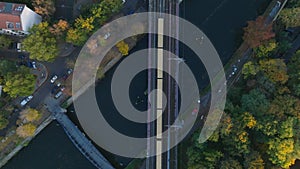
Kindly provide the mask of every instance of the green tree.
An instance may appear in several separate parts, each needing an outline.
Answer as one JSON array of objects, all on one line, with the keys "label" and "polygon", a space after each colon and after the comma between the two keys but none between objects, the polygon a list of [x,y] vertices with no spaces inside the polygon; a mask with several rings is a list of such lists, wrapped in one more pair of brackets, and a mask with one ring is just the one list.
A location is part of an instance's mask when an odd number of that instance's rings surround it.
[{"label": "green tree", "polygon": [[67,34],[66,41],[73,44],[77,46],[82,46],[86,42],[88,38],[88,34],[86,32],[79,30],[81,29],[72,28],[68,30]]},{"label": "green tree", "polygon": [[244,156],[244,160],[245,158],[244,165],[243,163],[245,169],[264,169],[264,162],[259,152],[255,151],[251,151],[249,154],[245,155]]},{"label": "green tree", "polygon": [[35,60],[44,61],[53,61],[57,57],[58,51],[56,38],[52,35],[49,29],[49,24],[46,22],[41,22],[40,24],[36,25],[35,25],[30,29],[30,33],[24,40],[22,44],[23,44],[25,50],[30,53],[30,58]]},{"label": "green tree", "polygon": [[29,68],[21,66],[18,71],[14,73],[8,73],[5,78],[5,82],[4,84],[3,91],[7,93],[12,97],[14,98],[18,96],[27,96],[33,93],[35,88],[36,81],[36,77],[32,74],[30,72]]},{"label": "green tree", "polygon": [[295,55],[291,58],[291,60],[288,65],[288,74],[290,78],[289,79],[288,84],[291,89],[295,95],[300,96],[300,71],[299,73],[300,67],[300,50],[298,51],[297,51]]},{"label": "green tree", "polygon": [[7,125],[8,125],[9,121],[1,115],[0,116],[0,130],[4,129]]},{"label": "green tree", "polygon": [[201,168],[214,169],[219,160],[223,157],[223,153],[222,152],[212,148],[210,148],[204,145],[198,145],[197,147],[189,148],[187,152],[188,158],[189,158],[188,163],[188,169],[196,169]]},{"label": "green tree", "polygon": [[239,161],[229,157],[230,158],[225,158],[225,159],[221,161],[219,169],[243,169],[242,165],[239,163]]},{"label": "green tree", "polygon": [[259,70],[257,66],[251,61],[248,62],[244,64],[242,69],[242,73],[245,79],[249,78],[247,77],[255,76],[258,72]]},{"label": "green tree", "polygon": [[17,70],[16,63],[12,61],[8,60],[0,60],[0,76],[4,77],[5,76],[10,72],[15,72]]},{"label": "green tree", "polygon": [[5,35],[0,35],[0,49],[7,48],[11,45],[12,41],[12,40]]},{"label": "green tree", "polygon": [[277,44],[275,41],[270,41],[268,42],[267,42],[255,48],[254,49],[255,56],[259,58],[266,57],[270,56],[271,52],[274,51],[275,48],[276,50]]},{"label": "green tree", "polygon": [[295,27],[300,26],[300,7],[296,7],[298,8],[286,8],[282,10],[279,16],[280,21],[287,27]]},{"label": "green tree", "polygon": [[264,114],[268,109],[270,104],[268,100],[264,94],[260,91],[258,89],[254,89],[250,91],[249,94],[243,95],[241,99],[242,109],[255,115],[256,116],[263,116]]}]

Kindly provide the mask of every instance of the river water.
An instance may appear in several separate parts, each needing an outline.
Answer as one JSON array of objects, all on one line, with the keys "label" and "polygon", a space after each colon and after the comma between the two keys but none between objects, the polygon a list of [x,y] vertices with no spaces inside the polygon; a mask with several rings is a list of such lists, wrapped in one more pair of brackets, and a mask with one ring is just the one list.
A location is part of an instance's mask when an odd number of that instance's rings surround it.
[{"label": "river water", "polygon": [[[185,0],[181,5],[181,16],[194,24],[204,31],[215,46],[224,64],[229,59],[241,41],[242,29],[248,20],[253,20],[258,14],[262,12],[270,0],[212,0],[208,1],[200,0]],[[6,169],[90,169],[96,168],[88,162],[75,147],[64,133],[63,129],[54,121],[44,130],[25,148],[2,168]],[[98,100],[105,100],[105,107],[100,105],[102,112],[110,112],[109,117],[110,121],[116,129],[132,136],[142,137],[145,135],[146,125],[138,125],[134,123],[127,123],[124,128],[124,120],[117,114],[110,98],[108,91],[114,68],[106,74],[104,80],[97,85],[96,90]],[[133,104],[137,102],[136,107],[141,110],[145,110],[145,105],[141,101],[146,99],[144,92],[146,89],[146,72],[141,72],[135,79],[130,88],[130,94]],[[197,60],[193,53],[186,49],[180,51],[189,66],[190,66],[198,81],[206,81],[203,75],[204,70],[201,70],[201,62]],[[105,153],[109,160],[120,163],[127,163],[128,159],[112,156],[111,154]],[[147,38],[143,38],[133,52],[147,47]],[[67,113],[75,123],[78,123],[74,112]],[[138,98],[138,103],[136,98]]]}]

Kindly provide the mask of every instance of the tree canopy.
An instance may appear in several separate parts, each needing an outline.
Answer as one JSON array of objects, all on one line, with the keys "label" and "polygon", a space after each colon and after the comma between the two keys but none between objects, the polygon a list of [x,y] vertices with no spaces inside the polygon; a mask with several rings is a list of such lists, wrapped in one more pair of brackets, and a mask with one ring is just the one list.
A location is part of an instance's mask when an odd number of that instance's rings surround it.
[{"label": "tree canopy", "polygon": [[29,30],[30,34],[25,38],[23,42],[24,50],[25,50],[30,53],[30,59],[32,59],[42,61],[54,61],[58,53],[57,44],[57,42],[55,38],[51,33],[49,29],[49,24],[46,22],[41,22],[40,24],[36,25],[35,25]]},{"label": "tree canopy", "polygon": [[248,21],[248,26],[244,28],[244,33],[243,40],[252,48],[258,47],[260,45],[265,41],[275,36],[275,35],[272,30],[272,24],[267,25],[266,26],[264,17],[260,16],[254,21]]}]

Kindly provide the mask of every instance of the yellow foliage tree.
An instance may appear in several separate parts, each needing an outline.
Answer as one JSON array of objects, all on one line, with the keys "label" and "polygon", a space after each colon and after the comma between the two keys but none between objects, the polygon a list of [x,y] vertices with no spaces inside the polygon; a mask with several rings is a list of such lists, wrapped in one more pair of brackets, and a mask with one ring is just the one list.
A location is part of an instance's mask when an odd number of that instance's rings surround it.
[{"label": "yellow foliage tree", "polygon": [[37,110],[30,108],[28,109],[23,110],[20,114],[20,119],[25,120],[27,122],[31,122],[39,120],[41,117],[41,115]]},{"label": "yellow foliage tree", "polygon": [[33,136],[35,132],[36,128],[36,126],[30,123],[23,125],[18,127],[16,131],[17,135],[20,137],[26,138],[27,137]]},{"label": "yellow foliage tree", "polygon": [[129,48],[128,44],[123,41],[121,41],[116,45],[120,53],[124,56],[128,55],[129,49]]}]

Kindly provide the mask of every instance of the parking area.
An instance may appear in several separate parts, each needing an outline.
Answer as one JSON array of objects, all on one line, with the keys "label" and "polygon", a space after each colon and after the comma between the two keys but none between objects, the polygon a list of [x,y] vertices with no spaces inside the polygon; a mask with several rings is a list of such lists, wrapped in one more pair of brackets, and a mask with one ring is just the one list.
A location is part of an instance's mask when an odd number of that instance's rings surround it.
[{"label": "parking area", "polygon": [[55,2],[56,10],[54,14],[54,18],[58,20],[59,19],[63,19],[69,21],[73,19],[73,12],[74,0],[55,0]]}]

